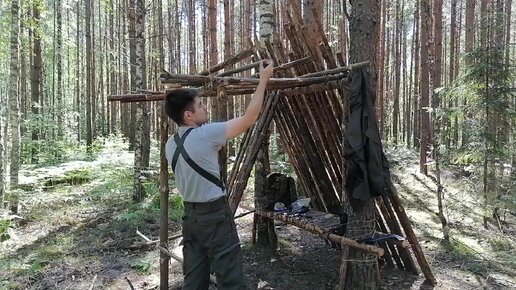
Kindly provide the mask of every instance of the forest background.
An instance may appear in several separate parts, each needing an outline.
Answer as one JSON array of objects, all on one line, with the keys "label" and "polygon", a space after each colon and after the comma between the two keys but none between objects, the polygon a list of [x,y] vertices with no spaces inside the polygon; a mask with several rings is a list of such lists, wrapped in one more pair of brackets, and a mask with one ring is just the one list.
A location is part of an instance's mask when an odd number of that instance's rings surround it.
[{"label": "forest background", "polygon": [[[29,220],[35,188],[25,182],[23,173],[76,160],[94,161],[114,142],[119,151],[135,152],[133,165],[124,169],[126,181],[134,177],[136,171],[155,170],[158,165],[161,105],[157,102],[134,104],[108,103],[106,96],[159,90],[159,75],[163,70],[173,73],[195,74],[249,47],[251,41],[264,36],[264,23],[270,23],[271,35],[277,35],[278,40],[286,39],[282,27],[288,21],[289,1],[213,0],[112,0],[54,0],[1,0],[0,5],[0,116],[0,205],[6,209],[0,222],[0,241],[12,238],[20,226],[13,214]],[[447,218],[457,205],[448,205],[445,197],[447,189],[441,179],[451,176],[464,183],[462,190],[470,192],[479,203],[480,228],[493,228],[502,234],[495,239],[503,249],[514,249],[513,235],[506,236],[509,220],[516,214],[515,77],[516,35],[513,0],[475,0],[425,1],[397,0],[380,2],[380,40],[377,58],[376,112],[383,142],[394,157],[406,152],[418,163],[418,172],[432,179],[443,239],[449,239],[450,227]],[[350,39],[348,18],[351,5],[345,1],[304,0],[301,6],[308,21],[320,20],[333,51],[342,52],[344,61],[348,59]],[[273,126],[270,137],[272,170],[293,174],[276,130]],[[152,181],[138,187],[135,180],[134,186],[124,187],[133,205],[157,198],[157,190]],[[227,99],[228,118],[243,114],[250,96],[235,96]],[[80,169],[66,173],[75,182],[88,182],[96,178]],[[240,141],[228,143],[229,160],[238,152]],[[209,108],[216,108],[218,104],[208,99]],[[252,63],[249,57],[237,65]],[[319,14],[309,13],[313,7]]]}]

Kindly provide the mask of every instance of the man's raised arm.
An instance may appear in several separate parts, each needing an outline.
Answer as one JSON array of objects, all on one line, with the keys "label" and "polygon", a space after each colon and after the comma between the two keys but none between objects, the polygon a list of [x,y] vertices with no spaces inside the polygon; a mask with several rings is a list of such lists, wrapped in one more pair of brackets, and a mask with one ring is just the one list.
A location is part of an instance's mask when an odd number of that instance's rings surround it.
[{"label": "man's raised arm", "polygon": [[262,108],[265,91],[267,84],[273,73],[273,69],[274,63],[270,60],[263,60],[260,64],[260,80],[258,85],[248,106],[244,115],[240,117],[235,118],[228,121],[227,136],[229,140],[243,133],[255,123],[258,118],[260,112]]}]

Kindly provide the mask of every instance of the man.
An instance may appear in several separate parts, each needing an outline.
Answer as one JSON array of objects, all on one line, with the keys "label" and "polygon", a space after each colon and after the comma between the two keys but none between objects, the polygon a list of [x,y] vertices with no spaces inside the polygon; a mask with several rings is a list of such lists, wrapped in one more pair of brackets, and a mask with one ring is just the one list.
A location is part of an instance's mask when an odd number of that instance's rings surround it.
[{"label": "man", "polygon": [[267,60],[260,63],[260,80],[252,99],[244,115],[226,122],[206,124],[207,120],[206,107],[201,100],[199,91],[195,89],[177,89],[167,94],[165,104],[165,110],[168,116],[180,126],[177,133],[169,139],[166,145],[166,157],[175,174],[177,188],[184,198],[185,212],[183,219],[183,250],[184,262],[183,266],[184,278],[183,290],[208,289],[210,269],[215,272],[219,289],[246,289],[243,271],[240,244],[231,209],[229,207],[224,186],[220,179],[220,167],[218,163],[218,152],[226,141],[243,133],[256,122],[262,107],[266,86],[273,72],[273,62]]}]

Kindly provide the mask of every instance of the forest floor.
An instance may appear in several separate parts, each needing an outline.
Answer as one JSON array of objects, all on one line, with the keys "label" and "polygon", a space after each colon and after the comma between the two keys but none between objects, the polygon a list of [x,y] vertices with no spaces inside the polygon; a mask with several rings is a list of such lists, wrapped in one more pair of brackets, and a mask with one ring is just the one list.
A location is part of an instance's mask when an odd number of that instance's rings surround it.
[{"label": "forest floor", "polygon": [[[157,186],[149,181],[147,189],[155,195],[142,204],[134,205],[131,201],[131,178],[132,154],[118,141],[107,140],[102,149],[93,161],[72,161],[55,166],[41,167],[23,167],[21,174],[20,212],[13,222],[10,239],[0,244],[0,289],[130,289],[130,283],[137,289],[159,289],[159,253],[154,246],[145,245],[137,230],[153,240],[159,239],[159,203],[157,199]],[[435,184],[432,179],[418,173],[417,157],[414,152],[400,148],[388,151],[395,183],[428,260],[439,283],[435,286],[426,285],[423,276],[385,267],[381,271],[381,289],[516,289],[516,218],[509,213],[503,213],[501,222],[490,223],[487,230],[482,225],[482,200],[476,192],[478,186],[473,179],[464,177],[454,171],[443,171],[446,212],[451,228],[451,245],[442,243],[435,194]],[[338,280],[341,250],[331,248],[319,238],[291,226],[278,226],[279,248],[276,253],[251,245],[252,214],[236,220],[242,244],[247,282],[250,289],[334,289]],[[180,231],[181,200],[171,196],[171,219],[169,231],[171,235]],[[170,260],[170,289],[181,289],[182,269],[178,262]],[[252,205],[252,191],[244,194],[243,204]],[[181,253],[177,239],[169,244],[177,254]],[[157,165],[157,152],[153,152],[151,160]]]}]

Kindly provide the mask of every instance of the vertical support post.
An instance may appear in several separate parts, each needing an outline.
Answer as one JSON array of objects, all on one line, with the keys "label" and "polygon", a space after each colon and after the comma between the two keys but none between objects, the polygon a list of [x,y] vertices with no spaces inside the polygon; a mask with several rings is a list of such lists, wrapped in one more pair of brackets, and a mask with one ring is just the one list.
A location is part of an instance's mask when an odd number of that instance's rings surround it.
[{"label": "vertical support post", "polygon": [[[168,122],[168,118],[163,107],[160,120],[161,137],[160,152],[160,174],[159,178],[160,182],[160,247],[168,249],[168,196],[169,192],[168,175],[168,163],[165,154],[165,147],[168,137],[168,131],[169,127]],[[164,253],[160,251],[160,290],[168,290],[169,264],[170,257]]]},{"label": "vertical support post", "polygon": [[[214,116],[215,121],[227,121],[228,116],[227,111],[227,99],[226,88],[223,86],[217,86],[217,97],[215,101],[217,102],[217,115]],[[226,146],[222,147],[219,152],[219,156],[220,172],[221,176],[220,177],[224,184],[227,185],[227,142]]]}]

